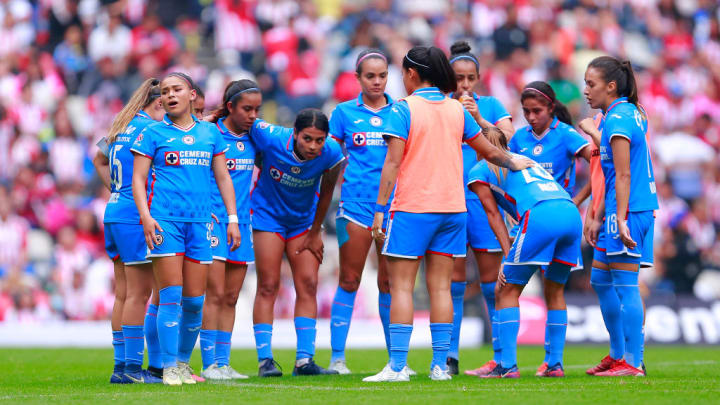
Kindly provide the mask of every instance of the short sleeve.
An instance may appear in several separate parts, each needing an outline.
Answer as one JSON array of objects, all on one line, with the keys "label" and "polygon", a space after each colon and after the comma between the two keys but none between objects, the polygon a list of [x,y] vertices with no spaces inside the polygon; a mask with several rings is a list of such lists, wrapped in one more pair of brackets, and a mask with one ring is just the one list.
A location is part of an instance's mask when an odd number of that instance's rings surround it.
[{"label": "short sleeve", "polygon": [[344,130],[345,125],[344,114],[342,109],[338,105],[332,113],[329,122],[329,135],[334,139],[339,142],[345,142],[344,135],[345,131]]},{"label": "short sleeve", "polygon": [[500,120],[506,119],[510,119],[512,118],[510,114],[498,99],[494,97],[489,97],[491,108],[493,113],[489,120],[494,124],[492,125],[497,125]]},{"label": "short sleeve", "polygon": [[326,147],[327,151],[325,153],[327,161],[327,170],[331,170],[335,167],[345,159],[341,146],[334,140],[334,139],[330,138],[326,140]]},{"label": "short sleeve", "polygon": [[384,136],[390,136],[399,138],[407,141],[409,134],[411,121],[409,108],[406,101],[400,100],[391,106],[391,111],[388,117],[387,123],[385,130]]},{"label": "short sleeve", "polygon": [[522,128],[521,129],[515,132],[515,133],[508,143],[508,147],[509,151],[515,153],[519,153],[518,138],[520,136],[520,132],[525,130],[526,129]]},{"label": "short sleeve", "polygon": [[273,132],[279,129],[265,121],[260,119],[256,119],[249,131],[249,134],[254,144],[260,152],[267,150],[270,144],[270,138],[273,134]]},{"label": "short sleeve", "polygon": [[486,161],[477,162],[470,171],[468,175],[468,182],[466,186],[469,188],[470,185],[477,182],[489,185],[492,181],[491,176],[487,175],[491,172],[490,171]]},{"label": "short sleeve", "polygon": [[569,128],[566,136],[563,141],[567,148],[568,155],[573,157],[577,155],[583,148],[589,145],[589,141],[588,141],[583,137],[573,128]]},{"label": "short sleeve", "polygon": [[603,133],[608,135],[610,141],[615,136],[621,136],[631,141],[632,139],[632,127],[636,124],[633,122],[628,122],[630,118],[619,112],[611,112],[605,119],[605,125],[604,123]]},{"label": "short sleeve", "polygon": [[131,148],[132,152],[142,155],[151,159],[155,156],[156,147],[154,130],[149,127],[145,127],[140,133],[135,140]]},{"label": "short sleeve", "polygon": [[218,155],[223,154],[228,151],[229,147],[222,134],[215,125],[211,130],[214,135],[213,150],[213,157]]},{"label": "short sleeve", "polygon": [[463,108],[464,120],[463,141],[469,141],[481,134],[482,129],[475,120],[469,112]]}]

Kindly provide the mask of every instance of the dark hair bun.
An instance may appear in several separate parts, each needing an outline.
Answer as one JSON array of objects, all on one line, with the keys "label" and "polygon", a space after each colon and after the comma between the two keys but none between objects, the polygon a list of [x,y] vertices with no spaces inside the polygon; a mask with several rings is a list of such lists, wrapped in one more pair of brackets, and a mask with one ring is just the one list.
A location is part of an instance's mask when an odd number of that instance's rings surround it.
[{"label": "dark hair bun", "polygon": [[457,41],[450,47],[451,55],[455,55],[464,53],[468,53],[471,51],[471,47],[467,41]]}]

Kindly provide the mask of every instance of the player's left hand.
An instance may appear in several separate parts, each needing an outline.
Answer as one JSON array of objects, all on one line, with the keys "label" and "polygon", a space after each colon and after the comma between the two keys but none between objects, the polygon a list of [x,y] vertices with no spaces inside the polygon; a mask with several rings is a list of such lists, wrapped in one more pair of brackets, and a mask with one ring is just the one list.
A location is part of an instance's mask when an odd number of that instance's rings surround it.
[{"label": "player's left hand", "polygon": [[228,244],[231,245],[230,251],[234,251],[240,247],[241,243],[241,234],[237,223],[229,223],[227,229],[227,234]]},{"label": "player's left hand", "polygon": [[382,225],[384,220],[384,212],[376,212],[374,216],[373,224],[371,230],[371,234],[374,239],[378,242],[384,242],[386,236],[383,231]]},{"label": "player's left hand", "polygon": [[324,254],[324,244],[322,239],[322,235],[321,231],[316,231],[310,230],[304,239],[301,247],[297,252],[296,250],[296,255],[301,253],[305,250],[310,251],[320,263],[322,263]]},{"label": "player's left hand", "polygon": [[506,279],[504,273],[504,269],[502,266],[498,274],[498,278],[497,283],[498,283],[498,287],[502,288],[506,283]]},{"label": "player's left hand", "polygon": [[623,243],[626,247],[630,249],[634,249],[637,245],[635,241],[631,237],[629,228],[626,220],[618,220],[618,233]]},{"label": "player's left hand", "polygon": [[513,171],[519,171],[534,166],[536,163],[532,160],[525,157],[521,157],[517,156],[519,157],[514,157],[510,160],[509,169]]}]

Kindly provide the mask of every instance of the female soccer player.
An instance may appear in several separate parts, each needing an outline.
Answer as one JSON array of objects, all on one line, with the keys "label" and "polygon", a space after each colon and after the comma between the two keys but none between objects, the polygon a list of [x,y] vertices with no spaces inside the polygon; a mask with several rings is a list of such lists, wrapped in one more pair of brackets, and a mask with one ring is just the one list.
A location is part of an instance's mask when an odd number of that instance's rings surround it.
[{"label": "female soccer player", "polygon": [[197,118],[201,120],[204,118],[205,104],[205,95],[200,87],[196,86],[194,89],[196,93],[196,97],[192,104],[193,113]]},{"label": "female soccer player", "polygon": [[[163,383],[170,385],[195,384],[188,362],[200,330],[208,265],[212,262],[211,239],[211,184],[208,174],[211,167],[228,214],[228,240],[234,250],[241,244],[234,192],[224,155],[227,145],[210,123],[199,121],[192,113],[192,102],[196,96],[192,80],[182,73],[169,73],[160,84],[162,104],[167,113],[162,121],[148,126],[138,136],[131,149],[135,154],[132,186],[134,199],[142,221],[145,239],[159,291],[160,306],[157,315],[158,331],[163,361]],[[152,181],[146,179],[152,165]]]},{"label": "female soccer player", "polygon": [[[497,339],[494,317],[495,311],[495,288],[502,257],[499,243],[490,229],[485,212],[475,194],[466,189],[465,196],[468,215],[467,237],[468,243],[473,252],[479,271],[481,287],[487,306],[489,318],[492,322],[494,358],[478,369],[465,371],[469,375],[484,375],[493,370],[499,360],[499,343]],[[467,42],[459,41],[451,46],[450,63],[455,73],[458,88],[454,95],[482,128],[488,128],[494,125],[503,131],[509,139],[514,132],[511,120],[511,116],[496,98],[491,96],[480,96],[473,91],[479,80],[479,62]],[[466,286],[466,264],[464,258],[457,258],[454,266],[451,287],[453,306],[453,328],[447,362],[450,375],[458,374],[459,350],[459,338],[463,314],[463,305]],[[463,144],[463,176],[465,184],[470,170],[477,162],[477,154],[468,144]]]},{"label": "female soccer player", "polygon": [[159,82],[155,79],[147,79],[133,94],[129,101],[116,117],[110,129],[108,138],[101,141],[100,148],[93,161],[102,181],[112,191],[104,215],[106,251],[114,262],[116,286],[116,297],[111,320],[113,331],[113,345],[115,349],[115,367],[110,383],[135,382],[156,383],[161,382],[162,365],[158,364],[153,345],[157,340],[156,336],[148,336],[149,372],[141,370],[144,349],[143,328],[145,309],[152,290],[153,280],[151,262],[145,258],[146,248],[139,216],[132,197],[132,155],[130,147],[139,133],[152,122],[161,120],[164,113],[160,99]]},{"label": "female soccer player", "polygon": [[[564,377],[562,360],[567,322],[567,315],[563,291],[571,270],[575,266],[580,245],[582,232],[582,222],[578,211],[568,194],[541,165],[537,164],[529,168],[516,172],[508,172],[486,162],[480,162],[471,170],[468,183],[471,190],[477,194],[488,216],[490,225],[501,244],[505,257],[496,304],[501,348],[501,362],[486,378],[519,378],[516,355],[519,326],[519,296],[533,273],[540,268],[545,272],[545,297],[549,313],[558,313],[557,319],[549,324],[547,337],[550,351],[549,366],[543,374],[549,377]],[[498,205],[520,222],[521,228],[511,247],[507,229],[498,211]],[[497,128],[484,131],[492,143],[502,149],[507,149],[506,138]]]},{"label": "female soccer player", "polygon": [[[632,67],[629,61],[620,62],[615,58],[604,56],[591,61],[585,74],[585,95],[591,108],[600,108],[604,114],[601,130],[602,134],[600,149],[601,164],[605,180],[605,199],[596,212],[592,227],[589,231],[590,243],[596,246],[591,280],[597,292],[599,286],[603,293],[598,292],[602,310],[606,300],[614,300],[609,284],[611,284],[620,302],[620,316],[603,311],[608,329],[622,329],[624,336],[623,358],[618,360],[619,353],[614,353],[613,362],[605,365],[607,370],[593,372],[597,376],[644,376],[642,357],[643,353],[643,324],[644,312],[638,286],[638,272],[643,263],[652,263],[652,255],[654,216],[653,211],[658,208],[653,169],[647,142],[647,118],[643,109],[638,106],[637,86]],[[619,334],[610,331],[611,338],[618,339]],[[620,347],[622,342],[611,342],[611,346]]]},{"label": "female soccer player", "polygon": [[327,117],[317,109],[305,109],[298,114],[293,128],[278,127],[257,119],[249,134],[262,157],[262,166],[257,183],[251,198],[253,237],[256,258],[257,288],[253,312],[254,331],[259,364],[259,377],[281,376],[282,372],[276,367],[271,348],[273,310],[279,287],[282,257],[284,252],[290,264],[296,293],[295,312],[295,325],[297,337],[296,360],[293,375],[337,374],[337,371],[325,370],[313,361],[315,348],[317,303],[316,297],[318,268],[323,258],[322,223],[332,198],[332,193],[344,159],[340,146],[333,140],[326,140],[329,128]]},{"label": "female soccer player", "polygon": [[[591,155],[590,143],[578,133],[572,126],[572,120],[568,109],[557,99],[554,91],[550,85],[541,81],[535,81],[526,85],[521,94],[521,100],[524,116],[529,125],[518,130],[508,144],[510,152],[526,156],[538,162],[573,198],[573,202],[578,206],[588,195],[584,192],[574,196],[575,174],[575,159],[580,156],[589,162]],[[549,339],[545,338],[545,359],[538,369],[535,375],[543,376],[549,360]],[[546,330],[547,336],[550,323],[561,322],[555,317],[562,317],[561,313],[549,312],[547,317]],[[580,266],[581,251],[578,251],[578,266]],[[518,228],[517,227],[512,231],[513,237]]]},{"label": "female soccer player", "polygon": [[[368,49],[359,54],[356,63],[356,76],[362,90],[356,99],[339,104],[332,114],[329,124],[331,136],[346,148],[349,160],[344,172],[340,204],[336,218],[336,224],[340,254],[340,269],[339,284],[333,301],[331,313],[331,335],[332,355],[329,370],[337,370],[341,374],[351,374],[345,362],[345,347],[356,295],[369,250],[373,241],[370,230],[372,225],[375,201],[379,185],[380,176],[387,149],[383,136],[389,117],[392,100],[384,91],[387,83],[388,67],[387,57],[378,49]],[[379,292],[378,307],[385,335],[386,345],[389,351],[389,329],[390,293],[386,260],[381,254],[381,243],[375,243],[378,254],[378,277],[377,281]]]},{"label": "female soccer player", "polygon": [[228,222],[228,215],[217,186],[213,182],[212,207],[215,221],[212,229],[211,244],[213,251],[213,261],[208,274],[207,296],[203,311],[202,327],[200,331],[200,341],[203,369],[201,376],[211,380],[243,379],[248,377],[237,372],[229,365],[230,345],[234,324],[237,299],[243,284],[248,264],[254,262],[250,221],[249,193],[253,173],[256,151],[248,133],[258,115],[262,102],[262,95],[256,83],[250,80],[230,81],[224,92],[222,107],[212,115],[212,120],[225,141],[229,146],[226,156],[227,167],[234,184],[239,224],[242,238],[240,248],[234,251],[229,251],[226,241]]},{"label": "female soccer player", "polygon": [[434,380],[447,380],[451,378],[447,371],[447,353],[449,349],[453,315],[450,288],[454,257],[463,257],[466,252],[466,210],[462,180],[462,142],[466,141],[484,157],[504,167],[523,168],[529,163],[522,159],[514,159],[491,145],[480,134],[481,128],[459,102],[444,95],[457,89],[455,75],[444,53],[436,47],[413,47],[403,59],[403,81],[409,96],[393,105],[387,132],[388,150],[382,172],[372,231],[377,239],[384,240],[383,225],[386,206],[397,180],[383,252],[387,256],[392,300],[390,326],[391,362],[379,373],[363,381],[409,381],[405,368],[413,319],[412,293],[420,259],[426,255],[427,274],[426,279],[431,304],[430,317],[433,346],[433,357],[430,377]]}]

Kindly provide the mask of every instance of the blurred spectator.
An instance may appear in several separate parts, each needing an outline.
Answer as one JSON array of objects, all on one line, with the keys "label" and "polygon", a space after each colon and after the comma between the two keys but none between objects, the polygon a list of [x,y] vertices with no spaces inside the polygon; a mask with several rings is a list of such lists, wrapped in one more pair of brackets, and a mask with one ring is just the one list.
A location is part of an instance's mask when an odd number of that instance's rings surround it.
[{"label": "blurred spectator", "polygon": [[143,17],[142,24],[132,29],[131,34],[132,38],[131,57],[134,64],[138,63],[145,58],[154,58],[159,66],[163,67],[167,67],[177,50],[177,42],[172,33],[166,28],[160,25],[160,20],[158,16],[154,14],[148,14]]},{"label": "blurred spectator", "polygon": [[132,35],[130,29],[122,24],[122,15],[118,12],[108,8],[109,14],[102,17],[104,21],[92,31],[89,38],[88,51],[90,56],[93,61],[97,62],[105,58],[109,58],[114,62],[118,62],[128,57],[131,51]]}]

